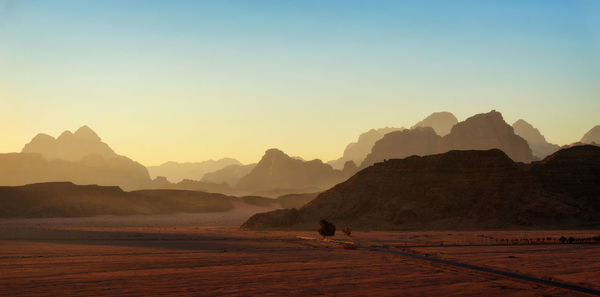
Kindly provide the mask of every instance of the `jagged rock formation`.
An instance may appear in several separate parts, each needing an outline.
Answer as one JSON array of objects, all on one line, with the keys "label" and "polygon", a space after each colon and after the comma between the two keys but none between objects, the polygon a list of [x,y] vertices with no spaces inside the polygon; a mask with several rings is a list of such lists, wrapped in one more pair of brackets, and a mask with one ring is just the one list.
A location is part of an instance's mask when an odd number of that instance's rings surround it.
[{"label": "jagged rock formation", "polygon": [[524,120],[521,119],[512,124],[515,134],[518,135],[527,141],[532,151],[533,156],[537,159],[542,159],[551,154],[559,150],[560,146],[553,144],[547,142],[545,138],[540,132],[540,131]]},{"label": "jagged rock formation", "polygon": [[39,134],[29,143],[25,145],[21,153],[0,154],[0,185],[10,186],[44,182],[70,181],[79,184],[95,184],[109,186],[116,185],[128,190],[145,188],[151,181],[147,169],[142,165],[128,158],[117,154],[92,130],[88,126],[83,126],[74,133],[65,130],[57,139],[45,134]]},{"label": "jagged rock formation", "polygon": [[185,179],[194,180],[201,180],[206,173],[213,172],[222,169],[227,166],[234,165],[242,165],[238,160],[230,158],[224,158],[217,160],[209,160],[201,162],[187,162],[183,163],[173,162],[167,162],[157,166],[149,166],[148,169],[151,178],[155,178],[159,176],[163,176],[174,182],[179,182]]},{"label": "jagged rock formation", "polygon": [[377,162],[393,158],[402,158],[412,155],[422,156],[456,150],[484,150],[497,148],[508,154],[513,160],[521,162],[531,162],[533,157],[527,141],[514,134],[513,128],[504,121],[501,114],[495,111],[487,113],[475,115],[453,126],[450,133],[442,137],[438,136],[431,127],[419,127],[409,130],[392,132],[387,134],[373,146],[372,151],[358,168],[365,168]]},{"label": "jagged rock formation", "polygon": [[404,128],[385,127],[385,128],[376,129],[372,129],[360,135],[357,141],[347,145],[341,158],[327,162],[335,169],[342,169],[345,163],[352,160],[355,164],[361,164],[365,158],[370,152],[375,142],[382,138],[385,134],[396,131],[400,130],[404,130]]},{"label": "jagged rock formation", "polygon": [[241,165],[235,165],[230,165],[218,170],[204,174],[202,181],[207,182],[220,184],[225,183],[232,187],[235,187],[240,179],[252,171],[257,164]]},{"label": "jagged rock formation", "polygon": [[588,144],[595,144],[600,145],[600,125],[598,125],[593,128],[586,133],[582,138],[580,142]]},{"label": "jagged rock formation", "polygon": [[24,146],[21,153],[38,153],[48,160],[60,159],[70,161],[79,161],[84,157],[90,155],[98,155],[108,159],[119,157],[106,143],[102,142],[100,137],[91,129],[87,126],[82,126],[74,133],[67,131],[63,132],[57,139],[46,134],[39,134],[32,139],[29,143]]},{"label": "jagged rock formation", "polygon": [[346,181],[320,194],[317,198],[298,210],[284,210],[254,215],[242,227],[248,229],[279,228],[315,229],[320,219],[326,219],[341,227],[347,225],[355,229],[425,229],[500,228],[523,227],[542,228],[600,226],[600,147],[586,145],[560,150],[542,161],[529,164],[516,163],[503,152],[497,149],[482,151],[455,151],[422,157],[415,156],[378,163],[361,171]]},{"label": "jagged rock formation", "polygon": [[411,129],[418,127],[429,127],[433,128],[436,133],[441,136],[444,136],[450,133],[451,129],[454,125],[458,123],[457,119],[452,113],[448,112],[436,112],[433,113],[423,120],[414,125]]},{"label": "jagged rock formation", "polygon": [[281,151],[277,149],[269,149],[251,172],[239,180],[236,189],[245,193],[251,193],[255,195],[268,196],[277,196],[290,193],[307,193],[318,192],[342,181],[353,173],[345,173],[339,170],[335,170],[329,165],[324,163],[320,160],[304,161],[292,158]]}]

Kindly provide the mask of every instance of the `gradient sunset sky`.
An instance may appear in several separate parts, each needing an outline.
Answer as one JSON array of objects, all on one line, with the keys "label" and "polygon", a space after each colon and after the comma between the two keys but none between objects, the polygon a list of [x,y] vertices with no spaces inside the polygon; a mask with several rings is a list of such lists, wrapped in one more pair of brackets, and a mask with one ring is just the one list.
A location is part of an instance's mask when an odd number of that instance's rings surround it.
[{"label": "gradient sunset sky", "polygon": [[117,152],[149,166],[168,161],[199,161],[212,158],[234,157],[245,163],[257,162],[267,148],[275,147],[295,156],[326,161],[340,157],[346,145],[368,129],[388,126],[409,127],[434,111],[450,111],[460,119],[496,108],[510,124],[521,117],[537,127],[549,141],[562,145],[578,141],[584,133],[600,122],[600,1],[507,0],[491,1],[74,1],[0,1],[0,152],[17,152],[39,131],[55,136],[88,124]]}]

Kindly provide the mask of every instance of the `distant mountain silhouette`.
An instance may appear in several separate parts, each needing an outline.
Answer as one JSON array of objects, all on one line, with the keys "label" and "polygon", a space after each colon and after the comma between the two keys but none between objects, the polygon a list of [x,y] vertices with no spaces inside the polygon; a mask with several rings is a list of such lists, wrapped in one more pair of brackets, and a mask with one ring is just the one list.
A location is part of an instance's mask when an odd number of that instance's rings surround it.
[{"label": "distant mountain silhouette", "polygon": [[450,133],[442,138],[440,145],[440,152],[445,152],[451,150],[484,150],[496,148],[501,150],[507,154],[513,160],[519,162],[531,162],[533,159],[532,152],[526,140],[515,134],[513,128],[504,121],[501,113],[494,111],[488,113],[475,115],[453,126]]},{"label": "distant mountain silhouette", "polygon": [[48,160],[60,159],[70,161],[79,161],[84,157],[90,155],[99,155],[106,159],[114,158],[118,156],[106,143],[102,142],[100,137],[91,129],[87,126],[82,126],[74,133],[67,131],[63,132],[57,139],[46,134],[39,134],[32,139],[29,143],[25,145],[22,151],[24,153],[38,153]]},{"label": "distant mountain silhouette", "polygon": [[162,189],[183,190],[198,191],[212,193],[218,193],[228,195],[234,195],[237,193],[226,183],[215,183],[203,181],[198,181],[185,179],[177,183],[172,183],[165,177],[156,177],[145,189]]},{"label": "distant mountain silhouette", "polygon": [[381,140],[377,141],[370,154],[365,159],[359,168],[365,168],[377,162],[380,162],[386,159],[397,158],[404,158],[413,155],[421,156],[434,154],[439,151],[439,144],[442,138],[430,127],[417,127],[410,130],[397,131],[386,134]]},{"label": "distant mountain silhouette", "polygon": [[194,191],[170,190],[146,190],[130,192],[124,192],[117,186],[78,185],[68,182],[60,182],[56,183],[43,183],[14,187],[0,187],[0,217],[73,217],[103,215],[158,214],[186,213],[227,212],[233,211],[237,208],[247,206],[261,207],[264,211],[281,208],[280,200],[260,197],[235,197],[217,194]]},{"label": "distant mountain silhouette", "polygon": [[144,166],[125,157],[119,156],[107,159],[99,155],[88,155],[77,161],[69,161],[58,159],[49,161],[40,154],[28,153],[9,153],[0,155],[0,185],[13,186],[44,182],[70,181],[79,185],[94,184],[109,186],[118,186],[128,190],[145,188],[151,181],[147,171]]},{"label": "distant mountain silhouette", "polygon": [[540,131],[524,120],[521,119],[512,124],[515,134],[521,137],[527,141],[532,151],[534,157],[538,159],[542,159],[551,154],[559,150],[560,146],[553,144],[547,142],[545,138],[540,132]]},{"label": "distant mountain silhouette", "polygon": [[213,172],[230,165],[242,165],[238,160],[230,158],[224,158],[217,160],[209,160],[201,162],[187,162],[183,163],[173,162],[167,162],[157,166],[149,166],[148,169],[151,177],[154,178],[161,176],[167,177],[170,181],[177,182],[187,179],[194,180],[201,180],[206,173]]},{"label": "distant mountain silhouette", "polygon": [[484,150],[497,148],[507,153],[513,160],[521,162],[531,162],[533,157],[527,141],[514,134],[513,128],[505,122],[499,112],[493,111],[488,113],[475,115],[453,126],[450,133],[442,137],[438,136],[431,127],[419,127],[409,130],[392,132],[387,134],[373,146],[372,151],[358,168],[365,168],[377,162],[393,158],[403,158],[412,155],[422,156],[445,152],[451,150]]},{"label": "distant mountain silhouette", "polygon": [[233,165],[229,165],[221,169],[211,172],[206,173],[202,179],[202,181],[220,184],[225,183],[232,187],[236,186],[240,178],[246,175],[252,171],[257,164],[242,165],[234,164]]},{"label": "distant mountain silhouette", "polygon": [[353,229],[450,229],[521,228],[525,226],[536,228],[560,228],[600,226],[600,147],[587,145],[563,149],[549,156],[542,161],[529,164],[520,164],[513,161],[503,152],[497,149],[482,151],[455,151],[422,157],[415,156],[378,163],[361,171],[346,181],[322,193],[309,203],[298,210],[281,210],[254,215],[241,227],[246,229],[285,228],[310,229],[317,227],[320,219],[325,219],[339,226],[349,226]]},{"label": "distant mountain silhouette", "polygon": [[583,143],[590,144],[594,143],[598,145],[600,145],[600,125],[599,125],[597,126],[596,126],[590,130],[582,137],[581,142]]},{"label": "distant mountain silhouette", "polygon": [[357,165],[362,163],[366,156],[370,153],[372,148],[376,141],[382,138],[385,134],[396,131],[400,130],[404,130],[406,128],[400,128],[387,127],[383,128],[377,129],[372,129],[360,135],[357,141],[347,145],[341,158],[327,162],[335,169],[342,169],[344,165],[347,161],[353,161]]},{"label": "distant mountain silhouette", "polygon": [[39,134],[33,138],[31,142],[25,145],[21,153],[0,154],[0,185],[12,186],[43,182],[57,182],[68,181],[79,184],[95,184],[107,186],[119,186],[128,190],[144,188],[151,182],[147,169],[142,165],[128,158],[117,154],[91,129],[87,126],[83,126],[74,133],[65,130],[57,139],[45,134]]},{"label": "distant mountain silhouette", "polygon": [[445,136],[446,134],[450,133],[451,129],[454,125],[458,123],[457,119],[452,113],[448,112],[437,112],[433,113],[423,120],[414,125],[411,129],[418,127],[429,127],[433,128],[436,133],[441,136]]},{"label": "distant mountain silhouette", "polygon": [[308,193],[320,191],[342,181],[351,175],[334,169],[329,165],[324,163],[320,160],[304,161],[292,158],[278,149],[269,149],[256,166],[250,173],[240,179],[236,187],[238,191],[265,196],[281,195],[287,193]]}]

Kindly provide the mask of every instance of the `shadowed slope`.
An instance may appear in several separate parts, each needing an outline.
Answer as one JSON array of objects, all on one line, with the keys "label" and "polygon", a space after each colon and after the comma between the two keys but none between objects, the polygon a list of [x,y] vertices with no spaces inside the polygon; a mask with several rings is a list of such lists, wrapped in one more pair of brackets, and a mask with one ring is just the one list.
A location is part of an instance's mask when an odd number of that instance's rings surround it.
[{"label": "shadowed slope", "polygon": [[250,229],[273,228],[314,228],[320,219],[324,218],[338,224],[349,225],[355,228],[377,229],[450,228],[492,228],[517,226],[562,227],[600,224],[600,148],[593,146],[580,146],[559,151],[542,161],[531,164],[514,163],[505,153],[496,149],[485,151],[451,151],[443,154],[394,160],[378,163],[361,171],[348,180],[324,192],[298,211],[285,210],[255,215],[242,226]]},{"label": "shadowed slope", "polygon": [[282,208],[278,200],[261,197],[236,197],[196,191],[172,190],[146,190],[126,192],[115,186],[77,185],[67,182],[56,182],[54,183],[43,183],[14,187],[0,187],[0,217],[73,217],[103,215],[157,214],[184,213],[224,212],[233,210],[236,205],[241,206],[261,207],[263,211]]}]

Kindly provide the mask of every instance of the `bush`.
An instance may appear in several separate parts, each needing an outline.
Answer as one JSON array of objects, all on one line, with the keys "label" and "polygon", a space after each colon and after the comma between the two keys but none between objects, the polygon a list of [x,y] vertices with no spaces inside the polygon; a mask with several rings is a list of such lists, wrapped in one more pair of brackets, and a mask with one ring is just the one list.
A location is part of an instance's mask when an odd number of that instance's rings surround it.
[{"label": "bush", "polygon": [[330,236],[334,236],[335,234],[336,228],[334,224],[327,221],[328,220],[322,219],[320,222],[320,227],[318,231],[321,236],[325,237]]},{"label": "bush", "polygon": [[351,232],[352,232],[350,228],[348,227],[344,227],[346,228],[342,229],[342,232],[347,236],[351,236]]}]

